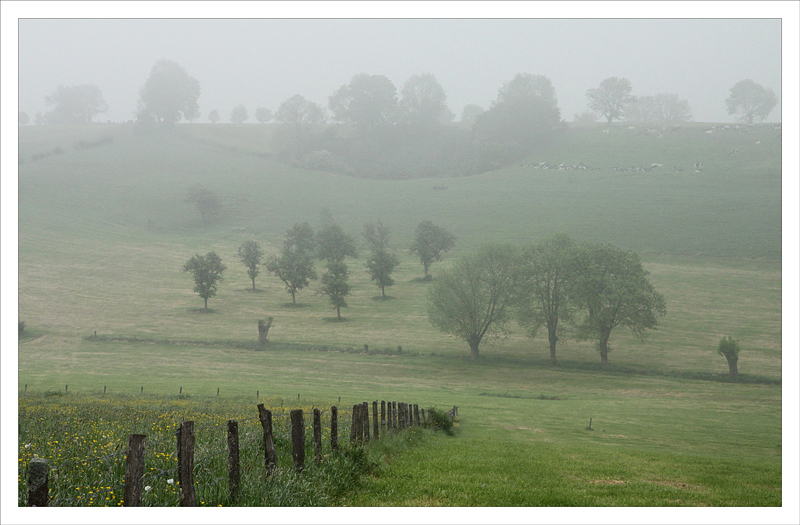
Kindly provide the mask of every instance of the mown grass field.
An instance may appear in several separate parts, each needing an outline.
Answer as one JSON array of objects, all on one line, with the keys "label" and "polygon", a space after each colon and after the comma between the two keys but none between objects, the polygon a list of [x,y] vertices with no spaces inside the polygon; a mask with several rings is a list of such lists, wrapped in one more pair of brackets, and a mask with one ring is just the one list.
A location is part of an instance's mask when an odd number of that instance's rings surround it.
[{"label": "mown grass field", "polygon": [[[261,126],[180,126],[173,134],[142,135],[125,126],[20,128],[19,212],[19,317],[27,326],[19,347],[19,390],[34,396],[66,388],[75,394],[137,395],[176,396],[180,388],[198,407],[215,403],[216,391],[254,411],[255,393],[324,406],[394,398],[443,407],[459,405],[460,426],[456,437],[432,436],[391,458],[391,462],[336,504],[408,506],[776,506],[782,505],[782,390],[781,145],[772,126],[760,126],[743,133],[696,124],[665,133],[661,140],[617,125],[606,136],[599,127],[574,128],[554,145],[507,169],[470,177],[397,181],[358,179],[285,167],[270,158],[269,129]],[[644,343],[619,328],[612,333],[611,367],[603,372],[591,343],[566,339],[559,344],[559,367],[549,366],[547,340],[529,340],[517,329],[506,339],[481,346],[482,360],[471,362],[467,346],[436,331],[428,322],[422,268],[407,251],[416,223],[428,218],[456,233],[457,247],[433,272],[486,241],[508,241],[521,246],[560,231],[582,240],[610,242],[641,253],[657,289],[666,297],[668,314]],[[385,302],[363,269],[364,255],[349,262],[354,290],[341,323],[314,287],[300,292],[294,308],[278,280],[262,271],[252,292],[244,267],[233,256],[239,243],[255,238],[270,252],[278,250],[284,230],[300,220],[318,227],[325,207],[348,232],[359,235],[364,223],[379,219],[392,229],[391,243],[402,260]],[[229,267],[225,279],[206,313],[181,265],[193,255],[213,249]],[[192,183],[201,183],[221,193],[225,209],[219,221],[206,226],[183,197]],[[740,382],[725,382],[726,362],[714,352],[720,336],[731,334],[741,342]],[[254,353],[258,318],[274,316],[268,351]],[[579,164],[598,169],[556,171],[532,169],[538,162]],[[90,141],[113,135],[111,144],[80,152],[70,146],[79,139]],[[647,172],[616,171],[614,167],[664,164]],[[57,146],[65,152],[32,162],[30,156]],[[70,404],[70,393],[56,402]]]}]

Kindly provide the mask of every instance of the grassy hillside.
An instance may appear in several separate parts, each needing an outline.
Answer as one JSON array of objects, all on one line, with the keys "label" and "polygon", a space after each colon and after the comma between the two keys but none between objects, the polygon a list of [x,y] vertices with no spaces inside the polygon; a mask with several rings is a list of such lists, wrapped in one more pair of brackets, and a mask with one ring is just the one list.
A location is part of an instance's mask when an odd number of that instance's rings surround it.
[{"label": "grassy hillside", "polygon": [[[513,167],[470,177],[397,181],[361,179],[285,167],[272,157],[269,126],[187,125],[168,133],[142,134],[131,126],[20,127],[19,212],[19,316],[27,325],[19,346],[19,384],[35,397],[49,390],[113,394],[173,396],[181,389],[200,405],[208,404],[217,391],[254,405],[254,393],[325,405],[397,398],[446,407],[459,404],[461,419],[458,437],[432,439],[394,459],[345,502],[359,505],[772,506],[781,504],[782,307],[780,142],[771,126],[757,126],[744,133],[695,123],[652,137],[616,124],[607,135],[600,126],[573,127],[560,141]],[[422,266],[406,251],[417,223],[428,218],[458,235],[456,250],[431,269],[434,276],[459,255],[489,240],[526,244],[561,230],[580,240],[606,241],[641,252],[656,287],[666,298],[668,314],[644,343],[619,328],[611,336],[610,368],[602,371],[591,343],[566,338],[559,343],[559,366],[550,366],[547,338],[527,339],[517,329],[506,339],[481,346],[482,361],[470,362],[466,345],[436,331],[427,320]],[[277,250],[286,229],[299,220],[319,226],[325,207],[348,232],[359,236],[365,222],[380,219],[391,228],[391,244],[402,260],[385,302],[363,268],[365,253],[349,263],[354,290],[341,323],[314,285],[298,294],[298,308],[276,279],[262,270],[253,293],[245,268],[233,255],[241,242],[255,238],[271,253]],[[229,267],[207,314],[181,267],[192,255],[213,249]],[[219,220],[207,225],[183,197],[194,182],[218,191],[225,206]],[[740,382],[726,382],[727,364],[715,351],[720,336],[731,334],[741,342]],[[274,316],[268,351],[254,352],[257,319]],[[586,170],[537,169],[541,163],[587,166]],[[75,150],[76,142],[93,143],[110,136],[94,148]],[[60,147],[62,153],[32,159]],[[662,164],[644,172],[629,168]],[[52,406],[72,403],[66,395]],[[592,416],[595,431],[584,429]]]}]

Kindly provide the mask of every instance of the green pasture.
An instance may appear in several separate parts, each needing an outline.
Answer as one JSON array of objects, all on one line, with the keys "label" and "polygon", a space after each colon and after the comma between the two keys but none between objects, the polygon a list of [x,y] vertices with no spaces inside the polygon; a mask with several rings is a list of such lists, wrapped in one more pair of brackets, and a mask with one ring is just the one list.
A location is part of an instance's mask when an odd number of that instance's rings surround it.
[{"label": "green pasture", "polygon": [[[26,322],[18,355],[20,392],[47,405],[46,392],[69,392],[52,398],[60,407],[101,392],[131,400],[141,394],[169,399],[181,390],[198,407],[215,404],[216,392],[254,411],[256,395],[319,406],[385,399],[460,410],[456,437],[431,434],[407,449],[392,452],[380,470],[335,504],[410,506],[778,506],[782,503],[781,191],[780,142],[771,126],[757,126],[744,133],[697,124],[666,131],[661,139],[615,124],[607,135],[600,126],[572,128],[559,141],[515,166],[471,177],[400,180],[358,179],[285,167],[272,158],[268,126],[186,125],[171,133],[143,134],[128,126],[20,127],[19,208],[19,319]],[[667,315],[643,343],[619,327],[611,335],[610,368],[601,371],[592,343],[566,338],[558,346],[559,366],[550,365],[547,338],[529,339],[514,326],[510,337],[481,345],[481,360],[471,362],[467,345],[438,332],[428,323],[422,266],[407,252],[415,226],[427,218],[457,234],[456,249],[431,268],[433,277],[460,255],[490,240],[524,245],[561,231],[581,240],[609,242],[640,252],[654,284],[667,300]],[[296,308],[278,280],[263,270],[252,292],[245,268],[233,255],[244,240],[258,240],[269,254],[278,251],[285,229],[303,220],[318,228],[326,207],[350,234],[359,235],[365,222],[379,219],[392,229],[390,243],[402,261],[385,301],[364,270],[365,251],[348,261],[353,291],[340,323],[315,283],[298,293]],[[181,266],[193,255],[214,249],[229,268],[207,313]],[[194,182],[219,192],[225,206],[219,221],[206,225],[183,197]],[[741,344],[740,381],[728,382],[726,361],[714,351],[721,336],[732,335]],[[255,351],[257,320],[273,316],[267,350]],[[108,134],[115,138],[111,145],[79,151],[71,147],[78,140],[96,140]],[[530,164],[582,164],[599,169],[542,171]],[[623,172],[612,168],[664,164],[647,172]],[[34,161],[30,157],[58,146],[65,152]],[[695,161],[705,164],[702,173],[692,171]]]}]

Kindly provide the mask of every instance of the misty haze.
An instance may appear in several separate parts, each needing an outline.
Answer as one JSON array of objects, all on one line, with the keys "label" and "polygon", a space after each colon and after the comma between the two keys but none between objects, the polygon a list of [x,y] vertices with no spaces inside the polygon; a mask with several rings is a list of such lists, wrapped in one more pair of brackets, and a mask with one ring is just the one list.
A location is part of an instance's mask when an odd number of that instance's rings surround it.
[{"label": "misty haze", "polygon": [[18,505],[67,507],[376,507],[784,507],[782,459],[782,19],[47,19],[21,18],[19,22],[18,173]]}]

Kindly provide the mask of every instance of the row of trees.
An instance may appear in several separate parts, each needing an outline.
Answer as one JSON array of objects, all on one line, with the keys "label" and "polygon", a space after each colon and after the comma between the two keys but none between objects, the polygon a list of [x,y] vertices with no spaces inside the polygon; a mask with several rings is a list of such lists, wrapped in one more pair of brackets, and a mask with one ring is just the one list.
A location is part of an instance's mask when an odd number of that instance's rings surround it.
[{"label": "row of trees", "polygon": [[[325,271],[320,278],[321,287],[317,293],[327,296],[337,313],[337,318],[341,320],[341,308],[347,307],[347,297],[351,292],[346,257],[358,257],[355,237],[346,233],[338,224],[331,224],[316,233],[308,223],[298,223],[288,230],[279,253],[266,257],[262,247],[255,241],[246,241],[239,246],[236,255],[246,268],[254,290],[262,267],[282,281],[286,290],[292,296],[292,305],[296,304],[296,294],[318,278],[315,266],[316,259],[324,261]],[[381,298],[386,298],[386,288],[395,284],[392,275],[400,260],[389,248],[389,229],[381,222],[365,224],[363,235],[371,253],[364,265],[371,278],[381,290]],[[417,254],[424,269],[425,280],[430,280],[429,267],[454,246],[455,236],[429,221],[423,221],[418,225],[411,252]],[[216,295],[218,283],[223,280],[223,273],[227,268],[213,250],[204,256],[197,254],[184,265],[184,271],[192,273],[195,284],[194,290],[203,299],[206,311],[208,299]]]},{"label": "row of trees", "polygon": [[516,320],[532,338],[543,329],[547,331],[551,361],[556,362],[556,344],[565,333],[565,324],[569,323],[576,338],[594,340],[603,365],[608,364],[609,340],[612,331],[620,325],[627,328],[642,340],[647,330],[656,328],[658,317],[667,314],[663,296],[654,289],[637,253],[606,244],[590,243],[577,244],[563,233],[519,251],[511,245],[488,245],[456,262],[452,268],[442,271],[429,290],[429,315],[431,323],[439,329],[464,341],[469,345],[472,357],[478,359],[481,341],[508,334],[511,323]]}]

